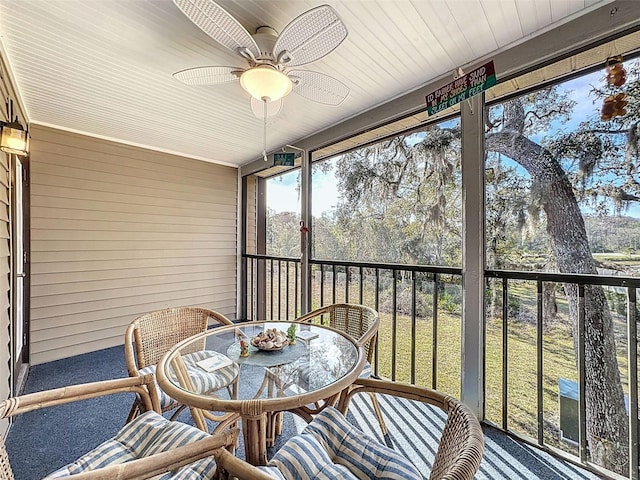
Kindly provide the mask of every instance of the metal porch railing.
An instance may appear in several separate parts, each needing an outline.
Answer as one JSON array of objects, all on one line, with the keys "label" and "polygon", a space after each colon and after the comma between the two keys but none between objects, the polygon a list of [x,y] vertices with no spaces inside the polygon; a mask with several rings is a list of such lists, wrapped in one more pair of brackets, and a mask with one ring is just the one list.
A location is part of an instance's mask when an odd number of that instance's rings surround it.
[{"label": "metal porch railing", "polygon": [[[584,317],[585,287],[597,285],[605,288],[609,307],[614,317],[619,354],[620,373],[627,398],[629,418],[629,446],[621,446],[628,450],[629,478],[638,479],[637,290],[640,286],[640,278],[486,270],[485,331],[485,402],[486,422],[517,437],[600,473],[612,475],[591,462],[586,438],[585,367]],[[310,295],[311,309],[330,303],[347,302],[367,304],[380,312],[381,322],[374,366],[374,374],[396,380],[429,386],[460,398],[461,336],[462,272],[461,268],[335,261],[310,260]],[[300,284],[300,259],[259,255],[244,255],[244,311],[248,320],[267,318],[292,319],[302,314]],[[547,289],[554,289],[560,323],[568,323],[567,298],[560,285],[577,289],[579,317],[575,348],[555,345],[547,338],[545,295]],[[564,398],[558,390],[558,378],[551,378],[548,362],[558,353],[570,359],[578,358],[573,371],[569,371],[567,381],[577,385],[576,412],[576,436],[570,439],[559,427],[562,422],[574,421],[561,418],[560,404]],[[530,381],[532,404],[528,422],[518,416],[523,393],[510,385],[510,375],[516,375],[523,343],[532,357],[526,360],[535,368],[535,376]]]}]

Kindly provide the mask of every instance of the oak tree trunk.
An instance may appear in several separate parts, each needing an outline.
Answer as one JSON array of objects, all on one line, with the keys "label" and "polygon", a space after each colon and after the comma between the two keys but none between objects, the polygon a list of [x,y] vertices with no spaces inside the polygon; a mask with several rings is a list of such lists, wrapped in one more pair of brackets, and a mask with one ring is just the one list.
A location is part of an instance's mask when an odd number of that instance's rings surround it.
[{"label": "oak tree trunk", "polygon": [[545,327],[549,327],[556,323],[557,316],[556,287],[556,283],[553,282],[543,283],[543,323]]},{"label": "oak tree trunk", "polygon": [[[542,191],[542,202],[547,221],[547,229],[560,273],[597,274],[596,265],[590,250],[583,217],[581,213],[571,185],[558,160],[547,150],[523,135],[524,123],[524,110],[520,101],[516,99],[505,105],[505,126],[499,133],[488,133],[486,137],[486,150],[502,154],[514,160],[527,170],[533,183]],[[585,362],[587,439],[592,461],[609,469],[623,474],[628,471],[628,423],[614,340],[613,324],[603,288],[599,286],[585,286]],[[578,287],[574,284],[565,284],[565,291],[568,297],[570,317],[573,322],[574,342],[577,346],[578,330]]]}]

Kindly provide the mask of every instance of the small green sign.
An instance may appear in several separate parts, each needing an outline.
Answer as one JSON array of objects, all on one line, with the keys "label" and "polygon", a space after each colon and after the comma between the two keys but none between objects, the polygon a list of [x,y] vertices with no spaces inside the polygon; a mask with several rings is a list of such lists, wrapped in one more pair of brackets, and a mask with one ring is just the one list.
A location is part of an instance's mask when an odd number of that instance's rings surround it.
[{"label": "small green sign", "polygon": [[295,153],[274,153],[274,166],[294,166]]},{"label": "small green sign", "polygon": [[482,92],[496,84],[496,79],[494,63],[491,61],[484,65],[475,69],[447,84],[426,96],[427,109],[429,116],[453,106]]}]

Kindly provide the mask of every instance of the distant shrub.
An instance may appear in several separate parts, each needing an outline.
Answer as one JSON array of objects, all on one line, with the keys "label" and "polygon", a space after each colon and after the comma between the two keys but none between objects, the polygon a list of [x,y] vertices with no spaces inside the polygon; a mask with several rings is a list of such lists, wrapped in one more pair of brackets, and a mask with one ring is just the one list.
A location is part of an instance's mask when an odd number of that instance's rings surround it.
[{"label": "distant shrub", "polygon": [[[410,286],[397,285],[396,293],[396,309],[397,313],[405,315],[411,315],[412,311],[412,295]],[[416,298],[415,313],[417,318],[427,318],[431,316],[431,294],[426,294],[423,292],[416,290]],[[391,287],[380,292],[379,303],[380,312],[385,313],[393,313],[393,296]]]},{"label": "distant shrub", "polygon": [[461,311],[461,303],[460,299],[446,291],[440,295],[439,300],[439,304],[441,308],[449,313],[456,313]]}]

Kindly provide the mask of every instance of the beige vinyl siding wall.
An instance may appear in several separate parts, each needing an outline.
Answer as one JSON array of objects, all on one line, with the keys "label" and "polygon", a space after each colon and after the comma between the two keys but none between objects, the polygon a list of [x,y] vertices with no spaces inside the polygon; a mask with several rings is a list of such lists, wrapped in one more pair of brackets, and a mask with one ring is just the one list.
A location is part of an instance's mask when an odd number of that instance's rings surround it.
[{"label": "beige vinyl siding wall", "polygon": [[31,133],[31,362],[36,364],[121,344],[126,326],[140,314],[157,309],[185,305],[196,305],[212,308],[232,318],[236,316],[236,263],[237,169],[151,151],[35,125]]}]

